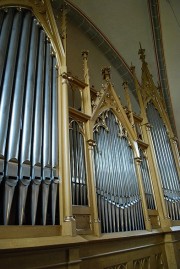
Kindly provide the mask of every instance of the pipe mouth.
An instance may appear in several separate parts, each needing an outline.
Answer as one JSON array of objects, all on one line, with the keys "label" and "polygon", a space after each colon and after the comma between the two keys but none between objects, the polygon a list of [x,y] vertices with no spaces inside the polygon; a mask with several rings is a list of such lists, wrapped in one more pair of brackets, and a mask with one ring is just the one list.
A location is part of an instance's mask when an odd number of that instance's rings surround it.
[{"label": "pipe mouth", "polygon": [[6,184],[11,187],[15,187],[18,181],[18,177],[16,176],[7,176],[5,177],[6,181]]},{"label": "pipe mouth", "polygon": [[29,185],[31,181],[31,177],[25,176],[23,176],[21,180],[20,178],[20,182],[25,186],[28,186]]}]

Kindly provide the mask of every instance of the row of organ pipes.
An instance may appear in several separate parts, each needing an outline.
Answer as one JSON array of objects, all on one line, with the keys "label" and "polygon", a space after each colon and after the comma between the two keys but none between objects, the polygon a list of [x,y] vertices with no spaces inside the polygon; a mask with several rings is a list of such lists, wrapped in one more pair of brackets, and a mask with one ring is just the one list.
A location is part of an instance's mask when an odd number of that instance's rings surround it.
[{"label": "row of organ pipes", "polygon": [[58,154],[57,147],[58,143],[57,130],[57,79],[56,58],[53,52],[52,46],[40,24],[30,11],[26,10],[18,10],[15,8],[10,8],[6,10],[0,10],[0,56],[1,60],[0,65],[0,85],[1,89],[0,100],[0,162],[2,179],[0,189],[3,198],[0,207],[1,216],[0,219],[0,224],[33,224],[55,224],[56,220],[56,209],[59,177],[57,172],[58,158]]},{"label": "row of organ pipes", "polygon": [[82,124],[72,119],[70,119],[69,127],[70,129],[69,133],[70,143],[70,153],[71,171],[71,175],[72,197],[72,204],[75,205],[79,205],[86,206],[88,205],[87,190],[87,181],[86,170],[85,157],[84,136],[83,128]]},{"label": "row of organ pipes", "polygon": [[175,161],[172,151],[167,129],[158,111],[152,103],[149,103],[147,107],[147,114],[149,122],[151,125],[151,131],[154,148],[157,161],[161,180],[164,197],[167,206],[168,214],[169,218],[173,220],[180,220],[180,183]]},{"label": "row of organ pipes", "polygon": [[[58,136],[58,104],[58,90],[60,86],[57,82],[57,60],[51,43],[44,30],[31,11],[24,9],[9,8],[0,10],[0,150],[0,225],[14,224],[25,225],[33,225],[60,224],[59,189],[60,177],[58,167],[62,156],[58,152],[59,145]],[[140,127],[135,130],[134,118],[131,103],[128,97],[126,86],[126,91],[129,114],[126,118],[130,123],[137,140],[139,156],[141,161],[140,168],[145,198],[143,201],[139,185],[139,177],[137,170],[135,150],[133,140],[126,127],[120,120],[112,107],[107,106],[103,112],[96,112],[97,116],[94,122],[91,138],[94,142],[93,157],[94,175],[91,179],[88,174],[87,141],[88,134],[85,125],[87,121],[91,122],[92,112],[88,119],[82,120],[86,104],[81,101],[76,113],[76,117],[70,116],[69,121],[69,148],[70,178],[63,178],[64,184],[69,181],[71,185],[72,206],[78,206],[89,207],[91,198],[88,189],[91,183],[96,189],[97,209],[102,233],[120,232],[146,229],[144,210],[158,210],[153,188],[151,170],[146,152],[152,145],[157,160],[157,168],[164,195],[164,199],[168,213],[168,217],[172,220],[180,220],[180,189],[178,169],[172,149],[166,126],[156,107],[152,101],[148,103],[146,111],[147,117],[151,126],[151,135],[153,144],[142,147],[138,140],[143,140]],[[83,99],[83,91],[90,91],[87,85],[81,90],[78,98]],[[108,74],[107,87],[103,91],[107,90],[111,84]],[[93,100],[93,104],[97,103],[101,94],[97,93],[97,100]],[[67,76],[67,80],[72,83],[73,79]],[[81,114],[79,121],[77,114]],[[88,100],[89,104],[91,107],[91,100]],[[67,197],[62,197],[64,202]],[[73,95],[77,92],[73,90]]]},{"label": "row of organ pipes", "polygon": [[103,123],[102,125],[100,120],[96,123],[94,131],[94,138],[97,144],[95,151],[95,172],[99,215],[102,225],[102,232],[113,232],[137,230],[141,230],[145,228],[144,223],[141,200],[139,192],[132,148],[126,132],[122,127],[111,111],[107,111],[101,115]]},{"label": "row of organ pipes", "polygon": [[[112,109],[107,108],[104,112],[100,114],[95,122],[93,130],[93,139],[96,145],[94,148],[94,162],[95,184],[96,188],[98,213],[101,224],[101,232],[107,233],[136,230],[141,230],[145,229],[145,225],[142,202],[142,197],[139,190],[138,179],[136,170],[134,150],[128,137],[128,133],[116,116]],[[179,220],[179,179],[176,165],[174,160],[173,153],[165,124],[159,115],[158,111],[153,102],[149,102],[147,106],[147,115],[149,122],[152,126],[151,131],[152,138],[158,163],[157,169],[166,176],[165,181],[167,185],[171,180],[171,185],[164,187],[162,176],[161,177],[162,186],[164,193],[164,198],[167,206],[168,214],[168,218],[172,220]],[[146,203],[146,209],[152,211],[156,211],[157,207],[155,199],[150,167],[146,152],[148,147],[147,143],[145,147],[139,142],[139,155],[141,163],[140,168],[142,180]],[[132,125],[133,129],[137,136],[137,140],[143,141],[143,135],[141,129],[141,124],[134,124],[133,114],[131,109],[131,115],[127,117]],[[75,182],[72,175],[72,196],[75,197],[77,192],[75,185],[79,183],[79,179]],[[77,153],[71,151],[71,155],[77,155]],[[71,168],[74,172],[73,162],[72,160]],[[74,132],[74,138],[79,143],[77,138]],[[81,162],[86,170],[85,162]],[[152,116],[152,109],[156,115]],[[162,145],[161,147],[159,138],[161,138]],[[159,132],[165,133],[159,136]],[[157,138],[153,138],[155,132]],[[166,162],[164,159],[164,152],[166,157]],[[164,166],[167,168],[161,172]],[[79,205],[87,205],[80,203],[79,201]],[[85,144],[85,138],[82,144]],[[92,101],[94,106],[95,100]],[[72,133],[70,139],[72,141]],[[79,191],[79,186],[76,187]],[[73,202],[74,205],[78,204]],[[99,93],[97,95],[99,99]],[[71,141],[71,145],[74,143]]]}]

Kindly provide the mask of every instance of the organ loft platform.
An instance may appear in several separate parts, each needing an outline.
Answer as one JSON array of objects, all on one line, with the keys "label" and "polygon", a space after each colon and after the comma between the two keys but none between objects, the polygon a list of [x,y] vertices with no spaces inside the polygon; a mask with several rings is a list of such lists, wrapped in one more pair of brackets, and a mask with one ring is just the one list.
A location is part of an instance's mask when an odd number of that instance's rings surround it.
[{"label": "organ loft platform", "polygon": [[[70,1],[20,1],[1,0],[0,5],[0,269],[52,268],[143,269],[180,269],[180,218],[179,145],[163,93],[161,84],[156,85],[151,73],[145,50],[140,43],[138,54],[139,58],[138,67],[141,71],[141,80],[137,74],[137,67],[127,64],[97,27]],[[80,52],[72,33],[79,33],[79,44],[84,47]],[[95,39],[101,41],[100,46],[90,42]],[[107,63],[98,70],[100,63]],[[75,60],[76,51],[80,60]],[[92,84],[99,82],[98,87]]]}]

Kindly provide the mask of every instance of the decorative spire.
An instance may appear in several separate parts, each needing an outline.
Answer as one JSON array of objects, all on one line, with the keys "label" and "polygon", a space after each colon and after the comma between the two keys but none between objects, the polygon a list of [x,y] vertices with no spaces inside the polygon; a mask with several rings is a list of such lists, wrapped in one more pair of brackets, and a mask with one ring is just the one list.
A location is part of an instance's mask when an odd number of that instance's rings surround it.
[{"label": "decorative spire", "polygon": [[111,72],[109,71],[111,71],[111,67],[104,67],[102,70],[103,79],[107,81],[107,82],[110,81],[111,76]]},{"label": "decorative spire", "polygon": [[91,106],[91,102],[90,85],[89,69],[88,66],[88,56],[89,52],[88,50],[84,50],[81,52],[82,58],[83,56],[84,73],[84,80],[87,85],[85,89],[82,92],[82,98],[83,102],[84,112],[85,113],[89,115],[91,115],[92,111]]},{"label": "decorative spire", "polygon": [[135,74],[135,67],[132,63],[131,61],[131,63],[130,70],[133,75]]},{"label": "decorative spire", "polygon": [[131,61],[131,63],[130,70],[133,76],[133,77],[135,84],[136,85],[140,86],[139,82],[136,75],[135,67],[132,63]]},{"label": "decorative spire", "polygon": [[132,110],[132,106],[130,97],[129,93],[128,82],[126,81],[124,81],[123,84],[122,83],[124,89],[125,95],[126,100],[129,113],[129,119],[132,126],[134,129],[134,119]]},{"label": "decorative spire", "polygon": [[139,41],[140,48],[138,52],[139,56],[140,54],[140,60],[141,58],[142,62],[145,62],[145,49],[142,49],[141,43]]},{"label": "decorative spire", "polygon": [[89,52],[88,50],[85,50],[81,52],[81,54],[84,60],[85,58],[87,61]]},{"label": "decorative spire", "polygon": [[158,83],[157,81],[157,90],[159,94],[159,96],[161,100],[165,110],[167,113],[167,110],[164,98],[162,88],[159,81]]},{"label": "decorative spire", "polygon": [[89,85],[90,83],[89,73],[88,62],[88,57],[89,51],[87,50],[83,50],[81,53],[83,59],[84,71],[84,75],[85,83]]}]

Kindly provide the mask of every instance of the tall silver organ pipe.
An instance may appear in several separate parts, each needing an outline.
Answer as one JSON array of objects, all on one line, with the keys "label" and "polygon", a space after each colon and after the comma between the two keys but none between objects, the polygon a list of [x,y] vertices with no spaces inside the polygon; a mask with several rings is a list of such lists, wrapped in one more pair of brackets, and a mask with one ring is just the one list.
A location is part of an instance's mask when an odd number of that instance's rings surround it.
[{"label": "tall silver organ pipe", "polygon": [[21,153],[21,163],[24,163],[25,161],[29,161],[30,163],[31,153],[32,129],[33,110],[34,100],[35,83],[36,73],[37,50],[38,48],[38,37],[39,31],[37,23],[35,19],[33,19],[31,33],[31,37],[29,51],[28,67],[27,72],[27,77],[25,93],[25,97],[23,113],[22,125],[22,132]]},{"label": "tall silver organ pipe", "polygon": [[149,103],[147,107],[147,114],[149,122],[152,126],[151,131],[152,138],[160,175],[162,185],[164,193],[164,198],[166,202],[169,216],[172,220],[180,220],[180,183],[178,174],[169,138],[166,127],[158,111],[153,104],[154,103]]},{"label": "tall silver organ pipe", "polygon": [[114,115],[111,110],[102,113],[97,120],[94,129],[94,138],[97,145],[94,153],[95,173],[98,208],[99,216],[101,223],[102,232],[105,233],[125,231],[145,229],[140,195],[139,193],[133,153],[126,131]]},{"label": "tall silver organ pipe", "polygon": [[57,65],[55,57],[53,59],[53,72],[52,83],[53,81],[52,90],[52,167],[55,168],[58,166],[58,146],[57,148],[58,142],[58,138],[56,129],[58,124],[58,116],[57,118],[58,112],[58,106],[57,99],[58,101],[57,83],[57,68],[56,70]]},{"label": "tall silver organ pipe", "polygon": [[70,119],[70,153],[71,173],[72,197],[72,204],[75,205],[84,205],[82,206],[88,205],[87,192],[87,184],[86,169],[85,156],[84,141],[84,137],[81,129],[84,128],[77,123],[77,122],[72,119]]},{"label": "tall silver organ pipe", "polygon": [[0,12],[0,31],[1,33],[3,18],[4,20],[4,13],[1,9]]},{"label": "tall silver organ pipe", "polygon": [[[8,127],[8,121],[10,114],[11,94],[12,96],[14,78],[16,66],[16,62],[18,50],[19,41],[21,28],[22,18],[22,12],[18,12],[14,14],[13,23],[11,31],[11,34],[9,42],[9,48],[5,66],[3,67],[4,77],[1,86],[2,88],[0,106],[0,120],[1,124],[0,133],[0,155],[5,156],[6,139],[7,135]],[[3,50],[2,53],[4,53]]]},{"label": "tall silver organ pipe", "polygon": [[0,129],[0,187],[3,194],[3,201],[0,205],[0,220],[0,224],[17,224],[21,225],[26,224],[38,225],[57,224],[59,221],[57,206],[58,202],[58,185],[59,181],[58,172],[58,114],[57,110],[58,106],[57,101],[57,68],[56,57],[52,50],[52,46],[44,31],[31,12],[25,9],[19,10],[15,8],[10,8],[6,10],[0,9],[0,55],[1,59],[0,66],[0,120],[1,124]]},{"label": "tall silver organ pipe", "polygon": [[38,65],[37,63],[37,79],[36,88],[35,105],[34,126],[33,131],[34,129],[33,138],[33,147],[32,164],[33,166],[38,165],[40,165],[42,160],[41,159],[42,139],[43,109],[43,102],[44,76],[44,72],[45,52],[45,35],[44,31],[40,31],[39,42]]},{"label": "tall silver organ pipe", "polygon": [[144,186],[145,196],[146,196],[147,208],[150,209],[156,209],[153,193],[151,182],[150,174],[148,165],[148,161],[143,151],[143,150],[139,149],[142,163],[141,161],[141,168],[142,178]]},{"label": "tall silver organ pipe", "polygon": [[51,122],[51,102],[48,101],[51,100],[51,86],[52,88],[51,81],[52,72],[51,74],[52,67],[51,52],[51,46],[50,41],[49,43],[47,39],[46,46],[46,55],[45,74],[45,82],[44,101],[44,120],[43,139],[43,163],[44,167],[45,167],[49,165],[50,167],[52,159],[51,152],[51,129],[49,128],[52,123]]},{"label": "tall silver organ pipe", "polygon": [[5,13],[2,9],[1,12],[1,24],[0,45],[0,60],[1,58],[0,65],[0,85],[2,85],[3,70],[4,70],[6,62],[6,59],[9,42],[11,30],[12,25],[13,21],[13,9],[10,9],[5,17]]},{"label": "tall silver organ pipe", "polygon": [[27,63],[28,49],[29,40],[30,36],[31,18],[31,14],[27,13],[24,19],[22,28],[22,32],[19,51],[19,55],[17,65],[17,70],[15,83],[14,88],[14,97],[12,101],[12,106],[11,121],[9,135],[8,140],[8,144],[7,159],[8,161],[12,159],[18,159],[19,143],[20,137],[21,121],[23,102],[24,90],[25,86],[26,74]]}]

